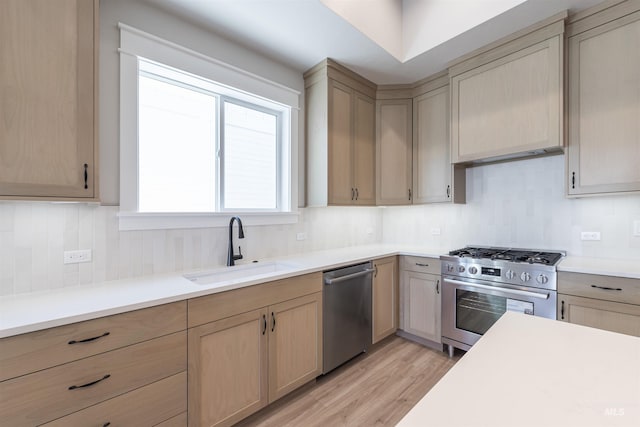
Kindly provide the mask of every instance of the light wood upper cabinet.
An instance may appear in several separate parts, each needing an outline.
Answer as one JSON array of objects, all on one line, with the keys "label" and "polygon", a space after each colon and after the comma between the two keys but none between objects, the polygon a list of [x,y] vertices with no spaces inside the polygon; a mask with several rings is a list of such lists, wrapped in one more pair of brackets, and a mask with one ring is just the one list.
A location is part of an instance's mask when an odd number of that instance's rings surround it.
[{"label": "light wood upper cabinet", "polygon": [[412,204],[412,99],[385,99],[377,101],[376,124],[376,201],[378,205],[401,205]]},{"label": "light wood upper cabinet", "polygon": [[[422,94],[413,99],[413,204],[441,202],[448,202],[465,203],[465,167],[451,164],[449,131],[450,127],[449,112],[450,103],[449,85],[447,84]],[[439,78],[441,80],[448,79],[446,75]]]},{"label": "light wood upper cabinet", "polygon": [[341,205],[375,205],[375,85],[331,60],[327,59],[305,73],[307,168],[307,205],[312,206]]},{"label": "light wood upper cabinet", "polygon": [[638,2],[625,2],[600,13],[582,18],[568,27],[569,36],[569,133],[567,177],[569,195],[613,193],[640,191],[640,106],[640,14]]},{"label": "light wood upper cabinet", "polygon": [[374,344],[396,332],[398,325],[398,268],[397,257],[393,256],[373,261],[375,271],[373,280],[372,295],[372,343]]},{"label": "light wood upper cabinet", "polygon": [[97,109],[96,105],[97,69],[97,22],[98,0],[93,0],[2,0],[0,4],[0,135],[0,199],[41,199],[48,200],[71,199],[97,199]]},{"label": "light wood upper cabinet", "polygon": [[562,117],[563,113],[563,38],[564,22],[563,17],[528,34],[517,33],[510,37],[510,41],[499,41],[471,55],[449,69],[451,90],[451,137],[452,159],[453,163],[460,163],[517,156],[523,156],[546,151],[560,151],[563,145]]}]

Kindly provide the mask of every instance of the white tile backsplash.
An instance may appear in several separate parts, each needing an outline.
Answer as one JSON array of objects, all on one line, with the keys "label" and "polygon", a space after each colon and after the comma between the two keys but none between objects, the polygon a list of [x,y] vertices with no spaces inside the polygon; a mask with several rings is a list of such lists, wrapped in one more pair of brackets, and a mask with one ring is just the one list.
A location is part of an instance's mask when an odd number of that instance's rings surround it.
[{"label": "white tile backsplash", "polygon": [[[183,230],[118,231],[118,206],[90,206],[82,204],[61,204],[18,202],[0,202],[0,295],[38,291],[159,273],[179,272],[220,266],[226,263],[228,228],[191,229]],[[298,224],[245,227],[245,239],[239,241],[234,225],[234,243],[241,246],[246,261],[332,248],[381,242],[382,232],[380,208],[302,208]],[[77,249],[92,249],[92,262],[63,265],[63,251]],[[296,241],[297,232],[306,232],[307,240]],[[367,234],[368,229],[374,230],[373,234]]]},{"label": "white tile backsplash", "polygon": [[[551,156],[467,168],[467,203],[463,205],[452,205],[446,204],[388,208],[383,210],[383,242],[388,243],[424,244],[433,248],[441,248],[443,252],[470,244],[566,250],[570,255],[601,257],[619,257],[640,260],[640,238],[632,236],[633,219],[640,217],[640,195],[633,195],[569,199],[564,196],[564,156]],[[580,241],[581,231],[601,231],[602,241]],[[441,228],[441,235],[433,237],[430,233],[431,228]]]},{"label": "white tile backsplash", "polygon": [[[522,247],[565,250],[572,255],[640,259],[640,237],[633,236],[633,220],[640,220],[640,195],[567,199],[564,195],[564,159],[561,155],[468,168],[467,173],[467,205],[436,204],[417,206],[377,208],[352,207],[308,208],[301,210],[298,224],[245,227],[246,239],[238,240],[234,229],[234,244],[241,245],[245,260],[282,256],[318,250],[382,242],[421,245],[444,252],[470,244]],[[134,231],[119,232],[118,227],[118,207],[18,202],[0,202],[0,295],[45,290],[159,273],[190,271],[224,265],[226,261],[228,231],[227,227],[203,229]],[[92,249],[92,263],[63,265],[63,250]],[[602,233],[602,241],[580,241],[581,231],[598,231]],[[306,240],[296,241],[296,233],[306,233]],[[431,228],[440,228],[441,235],[431,235]]]}]

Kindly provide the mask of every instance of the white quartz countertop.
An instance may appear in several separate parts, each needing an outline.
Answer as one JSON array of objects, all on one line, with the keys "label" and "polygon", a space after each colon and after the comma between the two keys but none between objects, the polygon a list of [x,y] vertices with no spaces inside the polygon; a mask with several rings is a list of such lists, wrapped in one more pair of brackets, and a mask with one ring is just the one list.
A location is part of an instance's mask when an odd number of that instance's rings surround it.
[{"label": "white quartz countertop", "polygon": [[[377,245],[369,245],[306,253],[298,256],[280,257],[276,260],[260,260],[265,264],[274,261],[291,266],[286,269],[273,272],[232,279],[214,284],[196,284],[182,276],[196,272],[176,273],[112,281],[82,286],[63,288],[51,291],[28,293],[0,297],[0,338],[6,337],[134,310],[230,290],[303,274],[321,271],[392,255],[403,254],[438,258],[444,251],[424,247]],[[235,267],[222,267],[210,271],[228,271]]]},{"label": "white quartz countertop", "polygon": [[567,256],[560,263],[557,268],[558,271],[592,274],[598,275],[613,276],[640,279],[640,260],[623,260],[603,258]]},{"label": "white quartz countertop", "polygon": [[640,338],[508,311],[489,330],[400,422],[397,427],[429,426],[450,427],[507,427],[574,426],[578,427],[599,426],[640,426]]}]

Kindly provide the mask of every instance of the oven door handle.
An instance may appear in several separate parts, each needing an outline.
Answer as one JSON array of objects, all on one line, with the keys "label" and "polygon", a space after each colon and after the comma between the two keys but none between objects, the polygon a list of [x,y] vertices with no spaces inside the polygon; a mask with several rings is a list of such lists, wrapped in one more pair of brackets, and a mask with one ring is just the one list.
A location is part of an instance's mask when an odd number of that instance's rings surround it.
[{"label": "oven door handle", "polygon": [[467,286],[496,291],[499,291],[507,293],[541,299],[545,299],[545,300],[549,298],[549,293],[544,294],[540,293],[527,291],[504,288],[497,286],[491,286],[468,282],[451,279],[446,278],[445,281],[453,284]]}]

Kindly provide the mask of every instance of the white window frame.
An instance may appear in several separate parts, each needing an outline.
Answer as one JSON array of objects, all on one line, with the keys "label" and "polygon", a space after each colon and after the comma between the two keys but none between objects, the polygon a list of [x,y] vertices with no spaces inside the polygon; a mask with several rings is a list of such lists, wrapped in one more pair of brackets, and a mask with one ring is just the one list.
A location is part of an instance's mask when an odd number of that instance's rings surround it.
[{"label": "white window frame", "polygon": [[[176,44],[126,25],[119,22],[120,34],[120,195],[119,229],[126,230],[196,228],[228,226],[229,216],[237,214],[242,215],[243,223],[247,225],[295,224],[298,220],[298,182],[296,178],[298,174],[298,129],[300,92]],[[278,144],[283,149],[278,154],[279,165],[278,169],[278,210],[271,212],[251,210],[233,210],[227,209],[211,213],[143,213],[138,210],[138,57],[172,67],[212,81],[221,88],[220,103],[227,96],[234,102],[247,102],[254,109],[256,97],[285,106],[290,109],[290,114],[281,115],[280,135],[289,140],[291,144]],[[219,179],[223,179],[221,167],[217,167]],[[223,92],[225,88],[230,89],[228,93]],[[218,184],[222,190],[223,181]],[[244,100],[241,94],[247,94]]]}]

